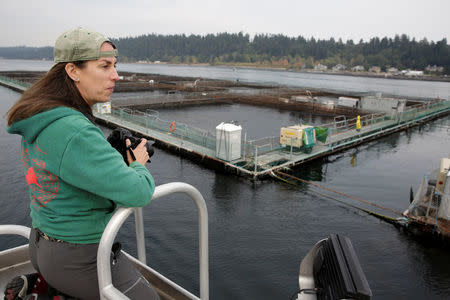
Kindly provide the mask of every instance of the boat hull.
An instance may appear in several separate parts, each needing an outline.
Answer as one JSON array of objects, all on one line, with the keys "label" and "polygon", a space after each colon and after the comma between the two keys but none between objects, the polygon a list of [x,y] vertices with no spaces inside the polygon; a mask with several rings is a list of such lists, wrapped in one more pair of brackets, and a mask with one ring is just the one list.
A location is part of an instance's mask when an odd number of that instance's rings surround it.
[{"label": "boat hull", "polygon": [[404,232],[408,233],[422,241],[427,242],[431,242],[434,244],[438,244],[443,246],[450,247],[450,231],[448,231],[448,225],[446,221],[442,221],[438,222],[440,226],[437,226],[435,222],[431,223],[414,217],[410,217],[407,217],[399,219],[398,220],[397,224]]}]

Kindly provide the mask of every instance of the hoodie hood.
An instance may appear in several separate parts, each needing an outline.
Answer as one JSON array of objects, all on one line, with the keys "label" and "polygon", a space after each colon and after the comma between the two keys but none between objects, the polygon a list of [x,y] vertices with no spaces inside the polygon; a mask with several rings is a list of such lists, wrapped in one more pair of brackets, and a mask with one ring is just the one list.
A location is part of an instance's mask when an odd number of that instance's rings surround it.
[{"label": "hoodie hood", "polygon": [[53,122],[61,118],[72,115],[83,115],[82,113],[71,108],[67,107],[59,107],[37,114],[31,117],[14,123],[10,126],[6,128],[7,132],[13,134],[18,134],[22,136],[26,140],[31,143],[33,143],[42,131],[49,125]]}]

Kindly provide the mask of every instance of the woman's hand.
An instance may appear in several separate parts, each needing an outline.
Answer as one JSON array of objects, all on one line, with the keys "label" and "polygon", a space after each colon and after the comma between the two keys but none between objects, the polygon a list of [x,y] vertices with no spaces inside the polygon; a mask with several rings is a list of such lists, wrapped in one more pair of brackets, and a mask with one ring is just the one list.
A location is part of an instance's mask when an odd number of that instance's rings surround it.
[{"label": "woman's hand", "polygon": [[[142,138],[140,144],[134,149],[129,148],[127,152],[127,159],[129,164],[130,164],[134,161],[136,161],[141,164],[145,166],[146,163],[149,159],[149,155],[147,151],[146,145],[147,141],[146,139]],[[126,139],[126,145],[128,148],[131,144],[131,141],[128,139]],[[129,151],[132,151],[136,160],[133,160],[133,159]]]}]

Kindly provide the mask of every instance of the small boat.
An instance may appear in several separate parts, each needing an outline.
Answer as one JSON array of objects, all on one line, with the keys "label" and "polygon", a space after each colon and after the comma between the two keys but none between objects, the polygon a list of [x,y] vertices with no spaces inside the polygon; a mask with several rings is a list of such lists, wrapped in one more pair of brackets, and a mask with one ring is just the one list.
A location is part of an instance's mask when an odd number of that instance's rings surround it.
[{"label": "small boat", "polygon": [[416,192],[415,197],[411,197],[411,202],[407,210],[403,212],[403,217],[398,220],[399,224],[409,231],[416,235],[424,237],[428,237],[441,242],[446,245],[450,245],[450,158],[442,158],[440,162],[440,167],[425,175],[419,187]]},{"label": "small boat", "polygon": [[[199,247],[200,293],[199,297],[188,291],[150,267],[146,264],[145,241],[142,208],[128,208],[122,207],[117,210],[107,225],[102,236],[97,253],[97,263],[99,287],[101,299],[129,299],[113,286],[111,277],[110,252],[115,238],[121,226],[131,214],[135,214],[137,257],[136,258],[121,250],[124,255],[130,260],[135,267],[153,286],[162,300],[171,299],[209,299],[208,222],[208,216],[205,199],[195,187],[181,182],[171,182],[156,187],[152,200],[166,196],[173,193],[184,193],[192,199],[198,209],[199,231]],[[299,278],[299,289],[292,295],[291,299],[304,300],[327,299],[371,299],[372,295],[371,291],[350,240],[346,237],[335,234],[331,234],[329,238],[321,240],[312,248],[301,262]],[[0,292],[4,291],[11,279],[36,272],[33,267],[29,258],[28,244],[0,251]],[[30,228],[20,225],[0,225],[0,235],[19,235],[28,239],[30,234]]]}]

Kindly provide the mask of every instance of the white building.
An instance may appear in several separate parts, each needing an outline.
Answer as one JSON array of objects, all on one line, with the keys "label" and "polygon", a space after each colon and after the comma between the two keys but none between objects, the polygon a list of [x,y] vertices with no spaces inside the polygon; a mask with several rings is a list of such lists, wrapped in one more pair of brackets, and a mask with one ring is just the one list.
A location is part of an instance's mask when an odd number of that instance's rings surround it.
[{"label": "white building", "polygon": [[334,71],[342,71],[346,70],[346,66],[341,64],[339,64],[335,65],[332,69]]},{"label": "white building", "polygon": [[399,75],[400,73],[398,69],[394,67],[391,67],[387,69],[387,73],[388,73],[392,75]]},{"label": "white building", "polygon": [[321,71],[325,71],[329,68],[327,66],[319,63],[320,64],[318,64],[314,66],[314,70]]},{"label": "white building", "polygon": [[441,66],[434,65],[432,66],[428,65],[425,69],[425,71],[430,72],[430,73],[433,72],[438,72],[440,73],[444,71],[444,68]]},{"label": "white building", "polygon": [[413,70],[409,70],[409,69],[407,70],[402,70],[402,74],[409,77],[419,77],[423,76],[423,71]]},{"label": "white building", "polygon": [[360,108],[367,111],[378,112],[384,112],[388,114],[393,114],[399,112],[403,112],[406,107],[406,99],[393,98],[387,97],[383,97],[381,93],[378,93],[375,95],[362,96],[360,104]]},{"label": "white building", "polygon": [[360,65],[358,65],[351,68],[352,73],[353,72],[361,72],[365,71],[365,70],[364,66]]},{"label": "white building", "polygon": [[369,72],[378,73],[382,72],[381,71],[381,68],[377,66],[371,66],[373,67],[369,68]]}]

